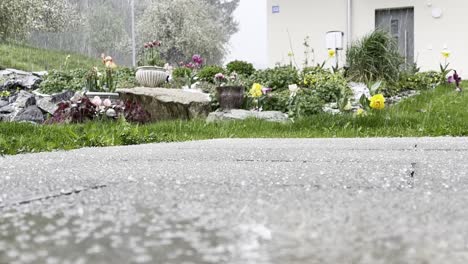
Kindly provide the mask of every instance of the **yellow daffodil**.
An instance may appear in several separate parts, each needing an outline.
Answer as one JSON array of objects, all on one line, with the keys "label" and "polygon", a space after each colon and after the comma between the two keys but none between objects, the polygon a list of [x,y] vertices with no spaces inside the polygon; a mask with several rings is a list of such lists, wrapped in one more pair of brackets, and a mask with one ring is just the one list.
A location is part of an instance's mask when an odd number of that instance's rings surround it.
[{"label": "yellow daffodil", "polygon": [[370,98],[370,106],[372,109],[381,110],[385,108],[385,99],[383,95],[381,94],[376,94]]},{"label": "yellow daffodil", "polygon": [[249,92],[250,95],[255,98],[263,96],[262,95],[262,85],[258,83],[254,83],[252,87]]},{"label": "yellow daffodil", "polygon": [[448,49],[444,49],[444,51],[443,49],[441,53],[442,55],[445,59],[446,59],[450,57],[451,53]]},{"label": "yellow daffodil", "polygon": [[336,51],[332,49],[330,49],[329,48],[328,53],[329,58],[335,57],[336,53]]}]

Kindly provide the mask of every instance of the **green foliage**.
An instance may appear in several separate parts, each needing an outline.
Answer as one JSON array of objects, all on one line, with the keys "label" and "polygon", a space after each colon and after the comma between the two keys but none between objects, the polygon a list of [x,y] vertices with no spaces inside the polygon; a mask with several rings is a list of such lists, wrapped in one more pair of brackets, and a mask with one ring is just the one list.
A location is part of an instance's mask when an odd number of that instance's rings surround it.
[{"label": "green foliage", "polygon": [[300,80],[299,75],[296,69],[292,67],[288,66],[276,66],[278,67],[262,70],[256,71],[249,79],[251,80],[247,83],[247,87],[251,87],[253,83],[259,83],[266,87],[272,88],[274,91],[288,89],[288,86],[292,84],[298,84]]},{"label": "green foliage", "polygon": [[181,61],[187,61],[194,54],[200,54],[207,59],[207,63],[216,64],[221,63],[226,51],[226,46],[225,44],[229,42],[231,35],[237,31],[237,24],[233,19],[232,14],[239,1],[219,1],[207,0],[203,1],[197,0],[160,0],[158,1],[151,1],[149,5],[145,8],[142,16],[140,16],[137,28],[140,38],[139,42],[142,43],[146,40],[160,40],[163,44],[161,47],[162,57],[171,64],[179,63]]},{"label": "green foliage", "polygon": [[24,39],[32,30],[39,30],[54,32],[59,31],[70,25],[74,24],[78,19],[74,7],[66,0],[2,0],[0,3],[0,40],[4,41],[13,39],[18,40]]},{"label": "green foliage", "polygon": [[302,118],[318,114],[318,113],[322,112],[323,100],[318,96],[316,92],[311,89],[300,89],[295,97],[292,97],[289,102],[288,109],[288,114],[290,118]]},{"label": "green foliage", "polygon": [[303,84],[314,91],[319,99],[327,103],[332,102],[339,102],[345,96],[349,95],[349,89],[346,80],[342,74],[338,73],[331,73],[330,71],[326,71],[320,70],[316,68],[315,70],[307,71],[308,72],[304,75]]},{"label": "green foliage", "polygon": [[[395,106],[387,108],[378,112],[357,118],[351,114],[334,115],[321,113],[301,118],[295,118],[294,122],[286,124],[281,124],[256,120],[207,124],[205,120],[179,121],[169,121],[143,125],[129,124],[122,122],[91,122],[82,124],[37,126],[26,123],[0,123],[0,154],[14,154],[32,152],[51,151],[61,149],[66,150],[90,146],[113,146],[125,144],[131,144],[155,142],[165,142],[223,138],[292,138],[333,137],[398,137],[407,136],[412,137],[435,136],[468,136],[468,112],[459,110],[465,108],[468,103],[468,94],[462,93],[455,93],[452,86],[441,86],[434,89],[422,91],[420,95],[408,99]],[[282,91],[282,100],[288,98],[286,91]],[[467,83],[463,83],[463,87],[467,88]]]},{"label": "green foliage", "polygon": [[[101,60],[90,58],[82,55],[74,54],[58,51],[42,49],[21,45],[4,43],[0,45],[0,65],[5,66],[3,67],[18,69],[28,71],[39,71],[55,69],[58,70],[85,68],[90,68],[96,65],[102,64]],[[66,59],[69,55],[70,57]]]},{"label": "green foliage", "polygon": [[352,44],[347,51],[346,56],[349,68],[348,67],[347,74],[352,81],[367,82],[381,80],[385,80],[389,82],[397,82],[401,66],[403,65],[404,61],[402,57],[399,53],[397,45],[395,41],[387,32],[377,30],[357,41]]},{"label": "green foliage", "polygon": [[223,73],[223,75],[225,71],[222,67],[215,65],[209,65],[211,66],[206,66],[199,70],[199,71],[197,74],[199,80],[211,83],[214,83],[214,78],[217,73]]},{"label": "green foliage", "polygon": [[[104,72],[101,78],[97,74],[92,67],[91,69],[78,69],[61,71],[59,70],[52,70],[44,77],[44,81],[40,85],[40,92],[47,94],[51,94],[61,92],[64,90],[77,91],[81,90],[85,87],[92,91],[103,91],[103,86],[106,82],[106,75]],[[121,67],[113,70],[113,80],[115,86],[112,88],[131,88],[136,86],[135,73],[134,69]]]},{"label": "green foliage", "polygon": [[172,75],[173,78],[183,78],[192,74],[192,70],[190,68],[184,67],[178,67],[173,70]]},{"label": "green foliage", "polygon": [[242,75],[248,77],[252,75],[255,71],[255,69],[252,64],[244,61],[235,60],[230,62],[226,65],[227,72],[230,74],[234,72],[240,75]]},{"label": "green foliage", "polygon": [[439,72],[431,71],[426,72],[420,72],[413,74],[401,74],[400,79],[396,87],[397,89],[393,93],[389,92],[385,93],[393,94],[400,91],[405,90],[427,90],[435,88],[438,85],[444,82],[446,78],[442,78]]},{"label": "green foliage", "polygon": [[54,70],[50,71],[44,78],[43,82],[40,85],[40,90],[42,93],[49,94],[57,93],[61,92],[65,90],[76,91],[82,90],[85,85],[85,77],[89,70],[83,69],[75,69],[73,70],[65,70],[67,71]]}]

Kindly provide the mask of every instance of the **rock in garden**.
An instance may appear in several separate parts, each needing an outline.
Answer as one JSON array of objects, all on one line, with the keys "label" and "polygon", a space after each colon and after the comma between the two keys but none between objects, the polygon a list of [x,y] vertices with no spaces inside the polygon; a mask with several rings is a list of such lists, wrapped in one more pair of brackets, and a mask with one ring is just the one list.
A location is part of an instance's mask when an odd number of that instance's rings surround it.
[{"label": "rock in garden", "polygon": [[284,123],[289,121],[288,115],[279,111],[251,111],[239,109],[231,109],[233,110],[218,111],[210,113],[206,120],[208,122],[226,121],[239,120],[244,120],[250,118],[254,118],[272,122],[279,122]]},{"label": "rock in garden", "polygon": [[23,108],[25,108],[36,104],[36,100],[34,95],[31,93],[24,91],[20,91],[17,95],[16,99],[14,103],[16,107]]},{"label": "rock in garden", "polygon": [[115,118],[117,115],[116,111],[113,109],[111,108],[106,111],[106,116],[111,118]]},{"label": "rock in garden", "polygon": [[54,114],[58,107],[57,105],[61,102],[67,101],[75,95],[75,92],[71,91],[66,91],[64,92],[45,97],[40,97],[36,100],[36,104],[39,108],[45,112],[50,114]]},{"label": "rock in garden", "polygon": [[10,103],[8,101],[4,100],[0,100],[0,108],[1,108],[8,105]]},{"label": "rock in garden", "polygon": [[137,87],[139,88],[125,89],[120,89],[116,91],[120,94],[120,98],[125,101],[128,100],[134,101],[140,103],[144,109],[150,113],[151,117],[151,121],[169,120],[182,119],[187,120],[195,118],[206,118],[210,112],[211,106],[211,101],[209,95],[204,93],[186,91],[179,89],[151,88]]},{"label": "rock in garden", "polygon": [[42,97],[44,98],[37,99],[36,105],[43,111],[46,113],[52,114],[56,113],[55,112],[58,108],[57,103],[52,102],[52,98],[50,97]]},{"label": "rock in garden", "polygon": [[15,112],[16,108],[12,105],[7,105],[0,108],[0,114],[9,114]]},{"label": "rock in garden", "polygon": [[22,111],[17,114],[13,119],[12,121],[17,121],[15,122],[24,121],[29,121],[33,122],[40,123],[44,122],[44,117],[42,112],[38,107],[33,105],[28,107]]}]

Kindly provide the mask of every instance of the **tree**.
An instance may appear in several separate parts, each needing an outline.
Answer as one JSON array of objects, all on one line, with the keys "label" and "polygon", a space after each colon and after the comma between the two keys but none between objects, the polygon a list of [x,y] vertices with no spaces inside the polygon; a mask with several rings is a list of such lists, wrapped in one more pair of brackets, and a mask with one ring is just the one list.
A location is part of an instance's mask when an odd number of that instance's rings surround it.
[{"label": "tree", "polygon": [[66,0],[0,0],[0,39],[4,41],[10,39],[23,40],[32,30],[51,31],[58,31],[78,21],[78,17],[74,11],[73,13],[73,6]]},{"label": "tree", "polygon": [[137,25],[140,47],[145,41],[160,40],[163,44],[161,48],[163,58],[171,63],[175,63],[188,60],[194,54],[201,54],[209,64],[220,64],[226,53],[226,46],[232,34],[237,33],[237,24],[232,17],[232,13],[237,6],[238,0],[231,1],[211,0],[158,0],[152,2],[145,10]]}]

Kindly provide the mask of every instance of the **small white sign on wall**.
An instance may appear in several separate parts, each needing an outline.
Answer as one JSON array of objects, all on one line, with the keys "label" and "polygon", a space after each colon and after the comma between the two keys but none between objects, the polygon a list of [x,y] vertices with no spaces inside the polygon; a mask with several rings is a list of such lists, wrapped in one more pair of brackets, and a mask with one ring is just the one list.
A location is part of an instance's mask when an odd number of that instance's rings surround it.
[{"label": "small white sign on wall", "polygon": [[280,6],[279,5],[275,5],[273,6],[272,7],[272,12],[273,14],[280,13]]}]

